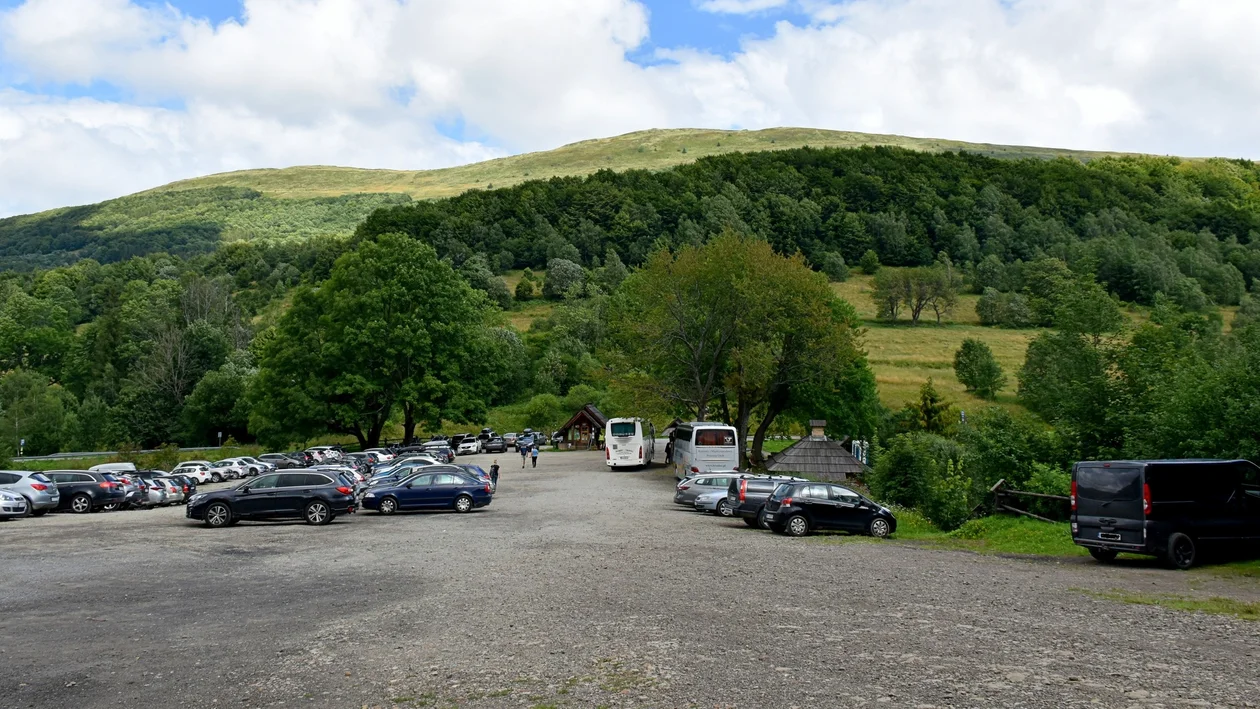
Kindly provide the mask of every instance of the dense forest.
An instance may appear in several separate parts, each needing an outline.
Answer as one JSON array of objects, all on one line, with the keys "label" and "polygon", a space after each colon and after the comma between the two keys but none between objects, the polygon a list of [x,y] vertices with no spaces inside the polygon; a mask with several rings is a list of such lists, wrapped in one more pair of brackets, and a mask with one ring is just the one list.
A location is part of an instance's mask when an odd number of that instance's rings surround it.
[{"label": "dense forest", "polygon": [[[134,445],[214,443],[217,434],[280,445],[336,434],[374,443],[387,431],[429,432],[448,422],[472,425],[504,406],[542,427],[578,401],[597,401],[612,411],[726,418],[763,438],[771,428],[822,415],[838,433],[873,437],[883,461],[871,483],[890,499],[931,509],[944,526],[998,470],[1010,481],[1057,490],[1067,463],[1081,457],[1195,455],[1260,457],[1260,246],[1260,168],[1250,162],[1139,158],[1014,160],[867,147],[720,155],[661,172],[601,172],[586,178],[558,178],[429,202],[377,196],[320,200],[322,212],[223,187],[223,201],[256,201],[257,211],[235,212],[239,229],[276,237],[225,239],[221,229],[198,231],[190,194],[171,193],[191,206],[184,228],[165,231],[116,204],[108,216],[74,213],[0,222],[7,269],[0,284],[0,438],[11,453],[24,437],[28,454]],[[861,350],[861,325],[852,308],[819,286],[859,268],[875,275],[876,294],[891,293],[892,320],[902,292],[922,328],[949,313],[927,298],[962,288],[982,295],[976,311],[991,327],[1054,327],[1035,336],[1017,380],[1025,416],[1000,407],[974,413],[965,426],[930,386],[905,410],[884,410]],[[673,291],[690,311],[734,314],[702,325],[727,333],[703,365],[714,386],[684,392],[652,332],[697,324],[675,321],[654,294]],[[957,355],[975,390],[990,396],[1004,378],[978,346]],[[552,301],[551,314],[523,333],[508,325],[510,312],[536,297]],[[510,292],[501,274],[523,268],[520,285]],[[1142,306],[1136,322],[1120,315],[1125,302]],[[1222,306],[1233,307],[1232,328],[1220,316]]]}]

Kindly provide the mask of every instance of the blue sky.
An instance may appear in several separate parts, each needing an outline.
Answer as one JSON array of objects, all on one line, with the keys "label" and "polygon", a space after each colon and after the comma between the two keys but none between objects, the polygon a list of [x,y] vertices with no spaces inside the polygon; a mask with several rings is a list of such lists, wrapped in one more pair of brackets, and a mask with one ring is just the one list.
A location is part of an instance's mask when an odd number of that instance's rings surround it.
[{"label": "blue sky", "polygon": [[443,167],[650,128],[752,129],[795,126],[983,142],[1196,156],[1260,157],[1260,74],[1238,70],[1260,64],[1260,0],[1214,0],[1209,4],[1159,0],[376,0],[251,0],[251,15],[243,18],[242,0],[168,0],[183,18],[153,0],[0,0],[0,216],[105,199],[189,177],[232,170],[310,164],[402,169]]}]

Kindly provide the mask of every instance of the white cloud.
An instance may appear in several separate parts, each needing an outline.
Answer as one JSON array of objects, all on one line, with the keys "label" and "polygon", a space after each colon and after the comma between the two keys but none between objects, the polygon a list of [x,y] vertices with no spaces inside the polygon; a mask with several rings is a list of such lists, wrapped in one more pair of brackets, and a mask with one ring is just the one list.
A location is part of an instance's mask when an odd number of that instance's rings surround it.
[{"label": "white cloud", "polygon": [[[1260,1],[1217,0],[1209,5],[1188,0],[796,0],[808,22],[779,21],[770,36],[747,40],[729,57],[693,50],[661,50],[662,63],[645,69],[625,57],[648,38],[648,11],[634,0],[245,0],[242,20],[212,25],[162,6],[130,0],[31,0],[0,15],[0,49],[8,63],[4,72],[29,86],[104,83],[118,88],[125,100],[65,100],[13,89],[0,91],[0,214],[107,198],[180,178],[228,169],[313,163],[405,168],[433,167],[651,127],[758,127],[793,125],[998,142],[1173,153],[1260,156],[1260,73],[1245,70],[1260,63]],[[699,7],[722,12],[752,12],[787,3],[776,0],[707,0]],[[483,142],[450,140],[434,127],[457,120]]]},{"label": "white cloud", "polygon": [[703,0],[698,4],[699,9],[709,12],[732,14],[749,14],[783,7],[789,4],[788,0]]}]

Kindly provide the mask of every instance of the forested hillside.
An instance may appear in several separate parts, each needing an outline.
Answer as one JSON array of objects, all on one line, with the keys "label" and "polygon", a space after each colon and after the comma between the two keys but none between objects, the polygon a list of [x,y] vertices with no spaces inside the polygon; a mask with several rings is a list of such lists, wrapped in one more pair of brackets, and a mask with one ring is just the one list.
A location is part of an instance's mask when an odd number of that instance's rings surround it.
[{"label": "forested hillside", "polygon": [[273,242],[301,241],[316,235],[347,236],[365,215],[379,206],[455,196],[471,189],[492,189],[555,176],[585,176],[604,169],[664,169],[708,156],[740,151],[764,151],[806,146],[825,147],[894,146],[930,152],[955,151],[1014,158],[1018,157],[1096,159],[1107,154],[1031,147],[973,144],[954,141],[794,128],[780,128],[757,131],[655,130],[577,143],[549,151],[526,154],[444,169],[412,171],[313,166],[233,172],[185,180],[117,200],[0,220],[0,269],[26,269],[70,264],[83,257],[106,263],[158,251],[185,255],[208,252],[223,243],[238,240]]},{"label": "forested hillside", "polygon": [[[380,436],[495,420],[543,428],[559,424],[575,405],[595,400],[612,413],[717,416],[767,435],[821,415],[837,433],[875,437],[891,459],[937,477],[966,469],[977,490],[1001,460],[1009,481],[1058,485],[1066,462],[1083,456],[1260,455],[1260,302],[1252,294],[1260,277],[1260,172],[1249,162],[1141,157],[1015,160],[887,148],[791,150],[714,156],[662,171],[631,170],[536,181],[429,202],[398,203],[399,197],[326,198],[322,220],[292,212],[289,223],[308,230],[309,240],[237,239],[216,249],[182,231],[165,253],[5,273],[0,294],[0,441],[26,437],[30,453],[136,444],[213,442],[215,432],[279,445],[332,435],[375,442]],[[679,311],[725,331],[703,364],[713,386],[683,393],[667,347],[651,338],[697,323],[670,321]],[[946,350],[923,357],[966,390],[930,387],[881,398],[872,367],[898,367],[906,357],[906,332]],[[146,219],[139,206],[104,210],[121,233]],[[287,202],[229,187],[215,187],[224,203]],[[860,288],[834,287],[862,303],[845,303],[818,282],[842,283],[855,271],[864,273]],[[160,195],[195,217],[199,197],[173,191]],[[269,208],[231,213],[240,229],[263,223]],[[375,207],[347,240],[326,234],[359,221],[353,213]],[[663,299],[685,297],[689,308],[662,308]],[[966,404],[970,422],[962,427],[954,404]],[[1018,349],[986,351],[1000,341]]]}]

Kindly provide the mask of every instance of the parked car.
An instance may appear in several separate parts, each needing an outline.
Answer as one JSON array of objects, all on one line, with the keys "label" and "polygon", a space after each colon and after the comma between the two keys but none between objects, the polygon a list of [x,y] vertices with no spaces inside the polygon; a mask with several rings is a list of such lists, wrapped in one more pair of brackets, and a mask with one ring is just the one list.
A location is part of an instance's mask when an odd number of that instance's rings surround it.
[{"label": "parked car", "polygon": [[896,531],[896,518],[889,509],[843,486],[812,482],[779,484],[766,502],[763,517],[764,524],[773,531],[799,537],[820,530],[839,530],[881,538]]},{"label": "parked car", "polygon": [[696,496],[693,505],[696,512],[709,513],[725,517],[731,517],[734,513],[733,507],[727,497],[728,491],[724,489],[705,492]]},{"label": "parked car", "polygon": [[179,504],[185,502],[187,498],[182,482],[177,478],[162,476],[154,478],[155,482],[165,486],[167,494],[167,504]]},{"label": "parked car", "polygon": [[262,473],[275,472],[276,468],[274,465],[249,456],[240,456],[231,458],[225,460],[236,463],[245,469],[246,474],[250,476],[255,476]]},{"label": "parked car", "polygon": [[134,472],[138,469],[135,464],[130,462],[119,462],[115,463],[107,463],[95,465],[88,468],[88,472],[121,473]]},{"label": "parked car", "polygon": [[456,455],[462,455],[477,454],[481,453],[482,444],[479,439],[470,437],[465,439],[459,443],[456,449]]},{"label": "parked car", "polygon": [[59,510],[67,510],[77,513],[87,513],[104,509],[107,505],[120,503],[127,497],[123,487],[108,473],[81,471],[49,471],[44,474],[56,484],[60,494]]},{"label": "parked car", "polygon": [[1095,461],[1078,463],[1073,467],[1071,486],[1071,529],[1074,543],[1086,547],[1095,559],[1109,563],[1121,552],[1162,557],[1172,568],[1187,569],[1195,565],[1202,547],[1213,544],[1242,544],[1260,548],[1260,467],[1246,460],[1161,460],[1157,461]]},{"label": "parked car", "polygon": [[440,462],[450,463],[454,460],[455,456],[453,449],[444,441],[431,441],[423,445],[424,454],[432,456]]},{"label": "parked car", "polygon": [[435,466],[439,469],[455,472],[462,472],[461,468],[453,465],[438,463],[428,460],[417,460],[413,461],[405,461],[401,464],[377,471],[366,481],[365,486],[372,487],[393,483],[417,474],[421,469]]},{"label": "parked car", "polygon": [[147,494],[142,490],[142,486],[133,470],[130,474],[118,473],[113,473],[114,479],[124,490],[125,496],[121,502],[108,504],[103,508],[107,511],[124,510],[142,507],[147,504]]},{"label": "parked car", "polygon": [[428,509],[453,509],[458,512],[468,512],[491,503],[493,496],[490,484],[486,481],[475,479],[465,474],[453,472],[431,473],[427,471],[391,486],[383,486],[369,490],[362,498],[363,507],[386,515],[401,511]]},{"label": "parked car", "polygon": [[692,506],[697,496],[701,494],[716,491],[727,492],[732,480],[751,475],[735,471],[728,472],[701,474],[686,478],[677,484],[674,502],[681,505]]},{"label": "parked car", "polygon": [[294,451],[284,455],[298,461],[301,467],[307,467],[318,462],[316,456],[308,451]]},{"label": "parked car", "polygon": [[[171,471],[171,474],[176,474],[185,475],[199,484],[211,483],[213,479],[211,468],[207,465],[189,462],[178,465]],[[146,471],[152,474],[165,474],[164,471]]]},{"label": "parked car", "polygon": [[734,515],[739,517],[749,526],[766,528],[762,518],[767,500],[780,484],[786,482],[799,481],[799,478],[789,478],[762,476],[746,476],[740,478],[732,479],[728,487],[728,502],[733,509]]},{"label": "parked car", "polygon": [[147,508],[162,506],[168,505],[168,495],[166,486],[159,481],[151,474],[141,474],[140,479],[142,488],[147,496]]},{"label": "parked car", "polygon": [[518,434],[514,432],[510,433],[505,433],[502,437],[507,447],[515,449],[517,438],[518,440]]},{"label": "parked car", "polygon": [[246,481],[234,487],[196,495],[191,498],[186,508],[186,518],[199,520],[211,527],[222,527],[234,524],[243,519],[300,518],[313,525],[329,524],[337,515],[354,513],[355,507],[353,489],[335,473],[323,471],[303,471],[266,474]]},{"label": "parked car", "polygon": [[5,490],[0,490],[0,520],[13,519],[13,518],[24,517],[28,514],[28,506],[24,497],[18,493]]},{"label": "parked car", "polygon": [[198,475],[200,480],[202,470],[207,477],[206,482],[221,482],[227,478],[223,471],[216,471],[214,463],[207,460],[194,460],[192,461],[185,461],[178,464],[170,471],[173,473],[178,472]]},{"label": "parked car", "polygon": [[272,464],[276,470],[284,470],[293,469],[299,467],[304,467],[304,463],[286,454],[274,453],[268,453],[258,456],[261,461]]},{"label": "parked car", "polygon": [[491,438],[483,443],[483,453],[507,453],[508,447],[504,439],[498,436]]},{"label": "parked car", "polygon": [[250,470],[250,466],[236,459],[227,459],[214,462],[211,470],[218,470],[223,471],[224,476],[230,479],[240,479],[256,475],[256,473],[251,474]]},{"label": "parked car", "polygon": [[60,500],[60,493],[54,482],[43,473],[26,471],[0,471],[0,489],[21,495],[26,500],[28,513],[32,516],[38,517],[58,508]]}]

